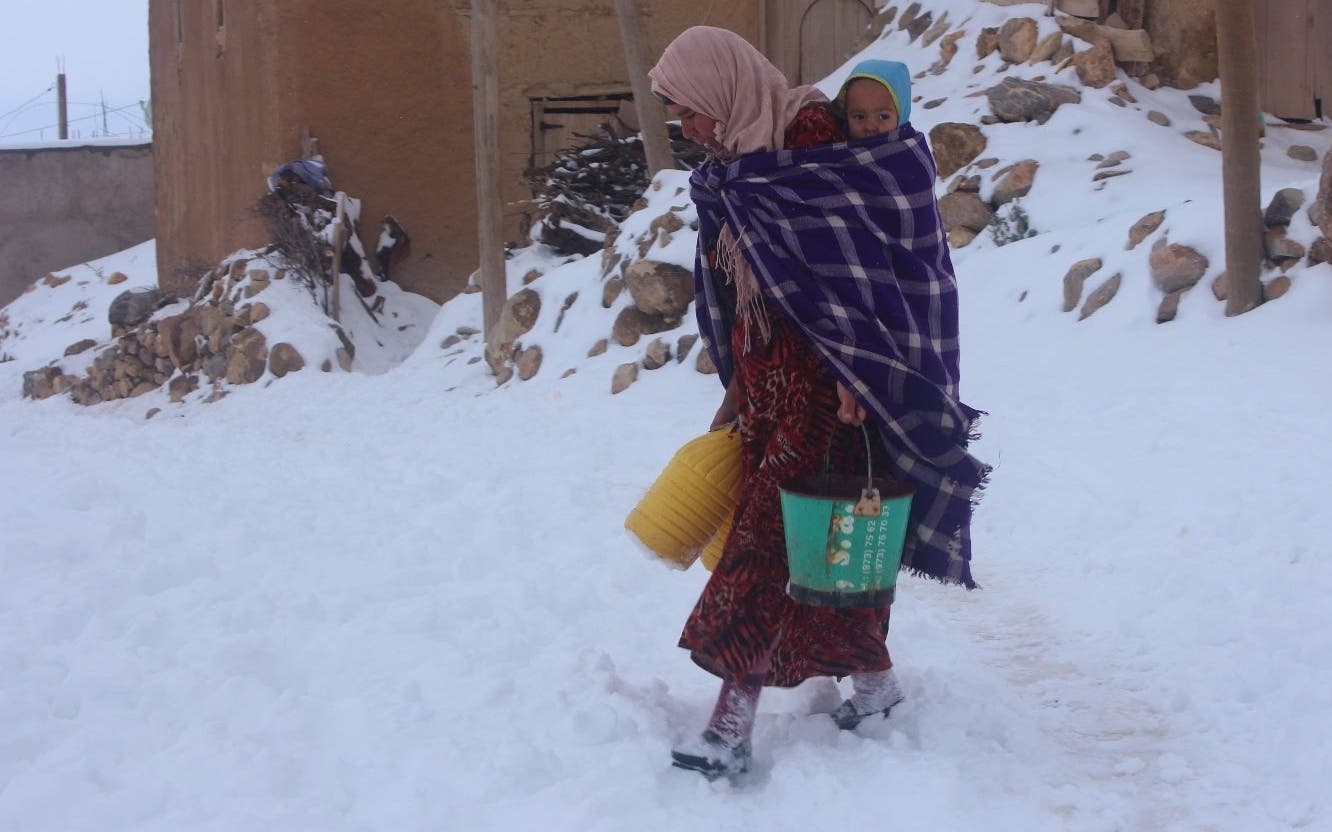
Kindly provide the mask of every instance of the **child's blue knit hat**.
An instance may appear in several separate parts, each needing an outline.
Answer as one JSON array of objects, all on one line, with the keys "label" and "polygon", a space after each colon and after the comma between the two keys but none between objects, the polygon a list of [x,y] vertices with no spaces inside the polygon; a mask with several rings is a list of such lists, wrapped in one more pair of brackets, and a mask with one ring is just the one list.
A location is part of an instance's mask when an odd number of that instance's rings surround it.
[{"label": "child's blue knit hat", "polygon": [[862,61],[855,66],[843,84],[836,98],[839,108],[844,112],[847,89],[853,81],[864,78],[878,81],[886,86],[892,95],[899,114],[898,126],[906,124],[909,120],[911,105],[911,79],[909,70],[903,62],[873,59]]}]

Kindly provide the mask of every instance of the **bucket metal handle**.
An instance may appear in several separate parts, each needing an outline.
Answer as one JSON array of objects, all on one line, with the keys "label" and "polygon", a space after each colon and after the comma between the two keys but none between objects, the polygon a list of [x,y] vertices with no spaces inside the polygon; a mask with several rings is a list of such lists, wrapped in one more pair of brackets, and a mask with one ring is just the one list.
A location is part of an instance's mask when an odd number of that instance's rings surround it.
[{"label": "bucket metal handle", "polygon": [[864,422],[860,425],[865,442],[866,451],[867,481],[860,498],[853,510],[853,515],[861,517],[878,517],[882,515],[882,503],[879,490],[873,486],[872,452],[869,434]]},{"label": "bucket metal handle", "polygon": [[[866,450],[866,463],[867,473],[866,484],[857,503],[853,508],[852,516],[878,517],[882,515],[882,502],[879,490],[873,485],[872,448],[869,434],[865,421],[860,424]],[[831,444],[825,455],[822,473],[826,487],[831,476],[831,457],[832,449]]]}]

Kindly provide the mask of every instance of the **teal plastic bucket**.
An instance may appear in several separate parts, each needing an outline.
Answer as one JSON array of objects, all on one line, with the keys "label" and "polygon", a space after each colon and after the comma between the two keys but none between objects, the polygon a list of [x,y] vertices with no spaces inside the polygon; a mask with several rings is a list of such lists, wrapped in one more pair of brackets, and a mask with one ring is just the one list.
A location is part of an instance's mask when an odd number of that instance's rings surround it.
[{"label": "teal plastic bucket", "polygon": [[798,602],[820,606],[848,608],[884,606],[893,602],[913,491],[911,486],[871,477],[817,474],[791,482],[779,489],[781,502],[790,577],[787,593]]}]

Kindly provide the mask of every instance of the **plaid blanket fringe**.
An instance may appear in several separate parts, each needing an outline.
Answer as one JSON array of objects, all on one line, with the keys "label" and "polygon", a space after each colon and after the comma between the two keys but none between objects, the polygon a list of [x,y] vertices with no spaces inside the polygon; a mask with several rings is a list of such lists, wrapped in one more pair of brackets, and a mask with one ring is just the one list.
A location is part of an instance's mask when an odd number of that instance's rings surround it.
[{"label": "plaid blanket fringe", "polygon": [[[829,368],[865,405],[887,449],[893,476],[916,487],[902,566],[912,572],[972,588],[970,522],[974,506],[986,483],[991,468],[968,453],[968,443],[978,438],[977,421],[982,413],[959,401],[958,291],[933,189],[937,171],[924,136],[908,124],[887,136],[802,149],[750,154],[731,162],[708,161],[691,175],[692,195],[699,212],[699,255],[715,248],[724,224],[730,226],[767,299],[801,327]],[[706,255],[697,257],[695,269],[697,312],[701,333],[725,384],[731,377],[730,332],[736,313],[721,302]]]}]

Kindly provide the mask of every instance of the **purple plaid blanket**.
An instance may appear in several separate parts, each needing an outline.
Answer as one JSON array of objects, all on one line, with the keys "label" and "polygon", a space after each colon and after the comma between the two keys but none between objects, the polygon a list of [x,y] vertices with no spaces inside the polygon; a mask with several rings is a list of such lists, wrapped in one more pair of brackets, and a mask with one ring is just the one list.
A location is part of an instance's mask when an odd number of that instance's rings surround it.
[{"label": "purple plaid blanket", "polygon": [[887,450],[893,476],[916,487],[902,566],[916,573],[972,588],[970,524],[972,509],[991,469],[966,451],[981,413],[959,401],[958,291],[934,193],[936,168],[924,136],[907,124],[894,133],[854,142],[746,155],[732,162],[708,161],[691,175],[692,195],[700,216],[699,251],[695,267],[696,311],[702,335],[725,385],[731,377],[730,330],[736,312],[721,303],[706,254],[714,248],[724,221],[731,226],[767,300],[802,328],[829,368],[864,404]]}]

